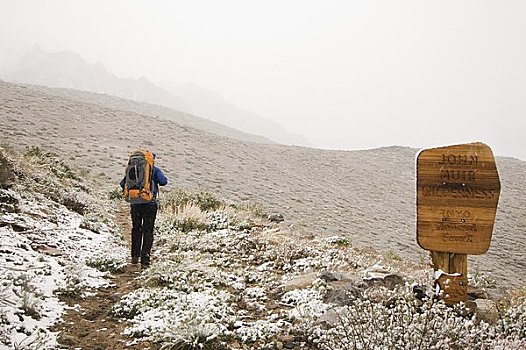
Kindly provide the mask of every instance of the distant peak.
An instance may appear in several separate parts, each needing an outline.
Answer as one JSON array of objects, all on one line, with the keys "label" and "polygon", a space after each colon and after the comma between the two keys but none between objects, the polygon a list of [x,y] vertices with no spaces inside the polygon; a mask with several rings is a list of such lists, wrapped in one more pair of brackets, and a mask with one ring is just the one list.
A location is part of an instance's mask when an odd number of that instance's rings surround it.
[{"label": "distant peak", "polygon": [[107,71],[106,67],[100,62],[98,61],[94,63],[93,67],[94,69],[102,71],[107,72]]},{"label": "distant peak", "polygon": [[29,47],[28,48],[26,51],[26,53],[41,53],[43,52],[41,48],[40,44],[37,43]]},{"label": "distant peak", "polygon": [[142,76],[138,78],[137,81],[143,83],[143,82],[146,83],[150,83],[150,81],[146,76]]}]

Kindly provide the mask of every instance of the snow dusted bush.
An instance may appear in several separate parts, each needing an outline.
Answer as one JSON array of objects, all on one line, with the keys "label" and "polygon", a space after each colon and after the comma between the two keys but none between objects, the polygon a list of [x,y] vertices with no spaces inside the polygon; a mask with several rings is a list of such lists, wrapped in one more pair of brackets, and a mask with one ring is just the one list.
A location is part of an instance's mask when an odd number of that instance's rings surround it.
[{"label": "snow dusted bush", "polygon": [[496,282],[496,280],[490,276],[484,274],[477,270],[475,270],[471,273],[468,273],[468,285],[477,288],[484,289],[495,286]]},{"label": "snow dusted bush", "polygon": [[40,167],[45,167],[47,171],[56,177],[60,179],[64,179],[81,180],[76,171],[64,162],[55,154],[49,151],[46,151],[36,146],[32,146],[30,147],[26,147],[26,151],[24,155],[27,159],[36,164]]},{"label": "snow dusted bush", "polygon": [[119,273],[123,273],[127,264],[126,260],[121,257],[117,257],[111,256],[105,255],[107,256],[100,256],[95,258],[91,258],[86,261],[86,265],[90,267],[96,268],[98,270],[102,272]]},{"label": "snow dusted bush", "polygon": [[[209,290],[202,292],[193,292],[189,293],[177,291],[169,288],[157,288],[153,289],[141,289],[133,292],[124,297],[112,310],[115,315],[132,319],[132,326],[126,330],[126,334],[134,336],[143,336],[158,342],[180,342],[182,335],[192,336],[192,332],[187,332],[189,325],[215,330],[213,336],[218,337],[228,333],[226,325],[230,324],[234,311],[229,307],[231,297],[229,293],[216,290]],[[209,334],[206,338],[210,338],[213,334]],[[189,343],[191,340],[186,339]]]},{"label": "snow dusted bush", "polygon": [[188,203],[183,206],[172,216],[171,221],[171,228],[183,232],[189,232],[195,230],[208,230],[207,219],[207,214],[200,209],[196,204]]},{"label": "snow dusted bush", "polygon": [[195,322],[190,322],[189,324],[172,329],[164,335],[163,344],[160,350],[221,350],[227,348],[225,343],[221,341],[220,331],[218,326],[213,324],[195,324]]},{"label": "snow dusted bush", "polygon": [[159,203],[161,211],[168,213],[176,214],[188,205],[197,206],[202,212],[217,210],[224,204],[213,193],[208,191],[190,192],[181,188],[177,188],[177,189],[167,192],[160,198]]},{"label": "snow dusted bush", "polygon": [[67,208],[82,215],[87,213],[93,209],[91,205],[92,198],[85,193],[81,192],[78,192],[74,190],[65,190],[60,192],[58,196],[57,201],[62,204]]},{"label": "snow dusted bush", "polygon": [[313,288],[305,289],[297,289],[286,293],[282,296],[281,301],[286,304],[294,307],[294,309],[290,311],[288,316],[292,320],[296,320],[301,322],[305,319],[310,320],[319,318],[326,312],[329,307],[329,305],[323,302],[323,297],[326,291],[324,287],[320,288],[315,284]]},{"label": "snow dusted bush", "polygon": [[282,319],[272,320],[262,319],[250,322],[241,322],[237,324],[238,328],[234,331],[235,336],[244,343],[251,343],[262,342],[258,348],[274,348],[271,341],[269,345],[264,343],[271,340],[286,329],[291,327],[290,323]]},{"label": "snow dusted bush", "polygon": [[332,244],[340,246],[347,247],[352,245],[352,243],[349,239],[349,238],[341,236],[332,236],[327,238],[326,237],[326,242]]},{"label": "snow dusted bush", "polygon": [[65,269],[65,276],[62,282],[55,291],[56,294],[71,297],[81,297],[86,289],[86,286],[83,282],[82,270],[75,266],[71,265]]},{"label": "snow dusted bush", "polygon": [[363,298],[355,298],[350,306],[330,308],[324,318],[314,314],[307,314],[301,321],[308,322],[298,329],[307,333],[310,340],[322,349],[332,350],[369,349],[490,349],[499,347],[509,349],[522,349],[526,344],[524,340],[524,302],[518,306],[510,307],[496,325],[492,326],[482,321],[476,321],[474,314],[462,304],[454,307],[447,306],[441,301],[430,299],[422,301],[415,299],[408,287],[400,290],[388,291],[388,298],[386,302],[379,302],[369,299],[366,294]]},{"label": "snow dusted bush", "polygon": [[209,230],[218,230],[225,229],[229,227],[230,218],[228,214],[224,212],[218,211],[217,211],[208,215],[207,220],[207,225]]}]

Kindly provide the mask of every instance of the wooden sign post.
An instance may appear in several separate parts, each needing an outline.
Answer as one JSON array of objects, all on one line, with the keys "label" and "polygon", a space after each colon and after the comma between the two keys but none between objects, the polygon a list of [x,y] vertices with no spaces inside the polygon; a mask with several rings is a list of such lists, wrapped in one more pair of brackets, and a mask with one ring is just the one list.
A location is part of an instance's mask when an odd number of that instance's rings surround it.
[{"label": "wooden sign post", "polygon": [[482,255],[489,249],[500,191],[500,182],[493,153],[489,147],[482,143],[471,143],[423,150],[417,155],[417,243],[424,249],[431,251],[437,285],[443,293],[445,303],[452,304],[467,300],[467,254]]}]

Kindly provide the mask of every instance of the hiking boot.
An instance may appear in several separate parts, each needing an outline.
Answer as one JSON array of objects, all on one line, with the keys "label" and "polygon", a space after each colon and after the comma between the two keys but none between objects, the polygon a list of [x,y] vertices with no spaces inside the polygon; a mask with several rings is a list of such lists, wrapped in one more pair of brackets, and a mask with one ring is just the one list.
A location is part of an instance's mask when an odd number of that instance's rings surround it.
[{"label": "hiking boot", "polygon": [[131,263],[134,264],[138,264],[139,260],[139,258],[137,257],[132,257],[132,259]]},{"label": "hiking boot", "polygon": [[141,270],[145,270],[149,268],[150,265],[148,264],[141,264]]}]

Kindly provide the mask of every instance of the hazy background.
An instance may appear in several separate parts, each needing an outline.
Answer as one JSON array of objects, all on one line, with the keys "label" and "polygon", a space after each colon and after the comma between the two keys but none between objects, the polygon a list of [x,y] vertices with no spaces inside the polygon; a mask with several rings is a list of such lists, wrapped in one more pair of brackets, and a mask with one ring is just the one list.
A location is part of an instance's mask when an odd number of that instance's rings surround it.
[{"label": "hazy background", "polygon": [[304,136],[316,148],[359,149],[391,145],[405,145],[419,148],[477,140],[488,143],[498,155],[514,156],[526,160],[526,19],[526,1],[246,1],[72,1],[1,1],[0,6],[0,67],[7,67],[36,42],[46,51],[73,50],[90,63],[101,62],[110,71],[119,76],[136,78],[144,76],[161,85],[189,83],[217,92],[237,106],[278,122],[291,132]]}]

